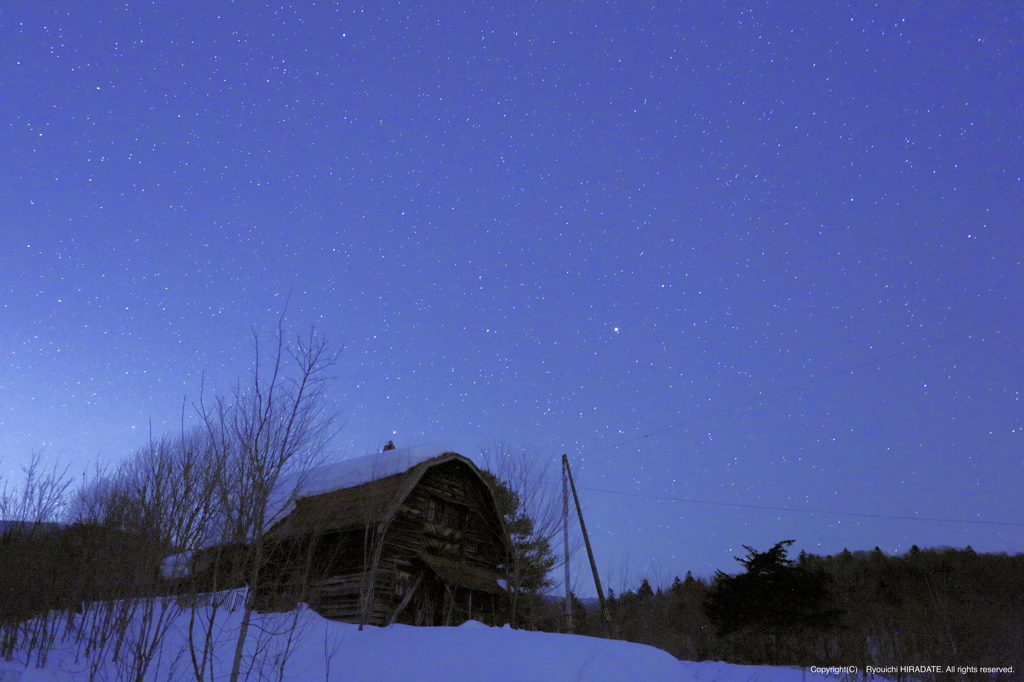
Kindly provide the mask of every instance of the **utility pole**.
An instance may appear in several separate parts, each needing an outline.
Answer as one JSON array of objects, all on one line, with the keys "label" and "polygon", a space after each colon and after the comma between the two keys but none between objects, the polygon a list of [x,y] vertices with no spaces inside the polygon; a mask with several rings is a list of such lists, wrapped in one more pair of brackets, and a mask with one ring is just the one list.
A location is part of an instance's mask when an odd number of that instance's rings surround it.
[{"label": "utility pole", "polygon": [[573,633],[573,616],[571,598],[570,571],[569,543],[568,524],[568,496],[567,459],[563,456],[562,470],[563,504],[563,512],[562,519],[563,523],[565,590],[565,609],[567,633]]},{"label": "utility pole", "polygon": [[607,624],[611,619],[610,613],[606,605],[605,599],[599,578],[596,564],[582,514],[581,508],[566,454],[563,454],[563,471],[568,474],[568,479],[573,495],[581,528],[588,554],[601,608],[603,621]]}]

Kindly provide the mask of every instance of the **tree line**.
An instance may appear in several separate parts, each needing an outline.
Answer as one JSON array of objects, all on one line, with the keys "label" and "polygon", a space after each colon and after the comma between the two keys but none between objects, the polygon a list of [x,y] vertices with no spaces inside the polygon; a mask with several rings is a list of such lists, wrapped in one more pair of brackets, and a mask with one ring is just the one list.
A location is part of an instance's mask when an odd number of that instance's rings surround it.
[{"label": "tree line", "polygon": [[[745,570],[733,576],[720,571],[711,579],[696,578],[689,574],[655,590],[645,578],[639,587],[608,598],[613,622],[602,628],[593,608],[577,621],[579,633],[656,645],[683,660],[719,660],[741,664],[898,666],[933,660],[954,666],[1013,666],[1017,672],[1024,661],[1024,555],[978,553],[971,549],[919,549],[916,545],[904,555],[886,555],[879,549],[820,556],[801,552],[795,561],[787,556],[792,541],[784,541],[763,552],[747,547],[747,557],[737,559]],[[977,679],[1000,679],[978,674]],[[574,618],[582,606],[574,604]]]}]

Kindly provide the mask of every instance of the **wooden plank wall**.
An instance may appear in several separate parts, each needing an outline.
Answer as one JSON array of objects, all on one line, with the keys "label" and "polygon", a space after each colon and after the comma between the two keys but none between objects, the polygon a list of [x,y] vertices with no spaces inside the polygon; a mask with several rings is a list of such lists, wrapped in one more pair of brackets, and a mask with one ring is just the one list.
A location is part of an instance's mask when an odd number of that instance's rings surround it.
[{"label": "wooden plank wall", "polygon": [[[403,595],[395,590],[399,575],[414,576],[425,569],[415,555],[424,552],[495,571],[504,552],[500,523],[496,523],[485,485],[462,462],[448,462],[429,469],[405,500],[385,532],[385,541],[375,575],[365,569],[362,556],[364,529],[353,529],[324,543],[324,552],[333,554],[328,563],[327,577],[315,583],[314,609],[324,617],[355,622],[360,618],[360,591],[363,583],[375,578],[374,597],[369,622],[376,625],[386,624]],[[480,593],[479,604],[489,597]],[[431,508],[435,514],[432,520],[428,518]]]}]

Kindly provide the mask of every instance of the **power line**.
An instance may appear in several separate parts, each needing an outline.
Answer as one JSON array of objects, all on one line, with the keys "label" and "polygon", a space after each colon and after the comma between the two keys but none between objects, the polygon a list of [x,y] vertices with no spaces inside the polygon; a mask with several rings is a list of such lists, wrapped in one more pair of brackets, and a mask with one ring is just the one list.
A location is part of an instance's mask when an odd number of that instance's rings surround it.
[{"label": "power line", "polygon": [[875,365],[929,346],[1003,322],[1024,315],[1024,310],[966,329],[962,330],[898,351],[824,375],[736,404],[707,413],[703,415],[607,446],[589,451],[593,454],[613,449],[639,441],[716,416],[743,408],[777,396],[792,392],[823,381],[856,371],[856,370]]},{"label": "power line", "polygon": [[[835,511],[816,509],[781,507],[740,503],[723,502],[657,495],[591,487],[580,485],[580,490],[649,499],[710,505],[776,511],[844,516],[881,519],[973,524],[980,525],[993,525],[1017,527],[1024,527],[1024,522],[986,521],[982,520],[938,518]],[[549,480],[531,479],[531,483],[553,486],[559,485]]]},{"label": "power line", "polygon": [[[797,384],[660,429],[607,446],[590,451],[591,455],[652,437],[708,418],[740,409],[780,395],[798,390],[808,386],[898,357],[962,335],[971,333],[1024,315],[1023,310],[922,343]],[[955,519],[848,512],[723,502],[664,496],[580,486],[580,489],[602,493],[668,501],[787,512],[820,514],[864,518],[986,525],[1024,527],[1024,523],[1014,522]]]},{"label": "power line", "polygon": [[925,517],[914,517],[866,513],[842,512],[813,509],[778,507],[774,506],[721,502],[645,494],[590,487],[580,486],[582,490],[627,496],[688,503],[778,511],[804,513],[812,513],[843,516],[919,521],[992,525],[1024,527],[1024,523],[1016,522],[991,521],[960,519],[948,519]]}]

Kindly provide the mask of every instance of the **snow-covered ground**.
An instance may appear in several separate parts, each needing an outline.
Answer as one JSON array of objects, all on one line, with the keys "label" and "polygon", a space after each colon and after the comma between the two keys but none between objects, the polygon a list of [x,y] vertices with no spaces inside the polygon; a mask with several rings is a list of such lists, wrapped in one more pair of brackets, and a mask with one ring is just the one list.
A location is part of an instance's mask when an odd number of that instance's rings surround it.
[{"label": "snow-covered ground", "polygon": [[[639,681],[734,682],[821,682],[838,679],[796,669],[733,665],[715,662],[680,662],[664,651],[649,646],[587,637],[492,628],[471,620],[459,627],[420,628],[398,625],[386,628],[370,627],[360,632],[356,626],[326,620],[307,610],[302,610],[296,631],[300,636],[283,661],[293,614],[255,615],[250,631],[242,679],[306,682],[388,682],[576,681],[613,682]],[[83,651],[59,642],[42,668],[27,665],[23,654],[10,661],[0,661],[0,682],[88,681],[91,668],[98,671],[94,679],[111,682],[126,678],[107,654],[102,660],[91,660]],[[175,620],[164,641],[158,660],[147,672],[146,681],[194,680],[187,642],[188,615],[184,612]],[[241,614],[241,610],[225,615],[215,634],[217,657],[213,667],[213,681],[225,680],[230,670]]]},{"label": "snow-covered ground", "polygon": [[[305,608],[286,614],[255,614],[249,632],[240,678],[248,682],[333,682],[463,682],[512,681],[577,682],[837,682],[839,675],[828,676],[792,668],[679,661],[664,651],[645,645],[589,637],[493,628],[471,620],[458,627],[369,627],[360,632],[357,626],[326,620]],[[18,651],[11,661],[0,660],[0,682],[118,682],[135,679],[128,669],[130,644],[123,645],[120,664],[113,659],[113,637],[101,651],[89,651],[85,640],[59,636],[41,668],[37,656]],[[300,494],[311,495],[362,483],[401,471],[448,451],[441,445],[394,450],[317,468],[306,478]],[[195,679],[188,634],[190,611],[177,610],[145,675],[146,682],[187,682]],[[223,682],[230,673],[242,612],[221,608],[213,635],[215,658],[204,674],[204,682]],[[271,502],[270,517],[279,518],[294,502],[295,480],[285,479]],[[198,628],[194,639],[201,650],[202,628]],[[62,634],[67,630],[61,623],[56,630]]]}]

